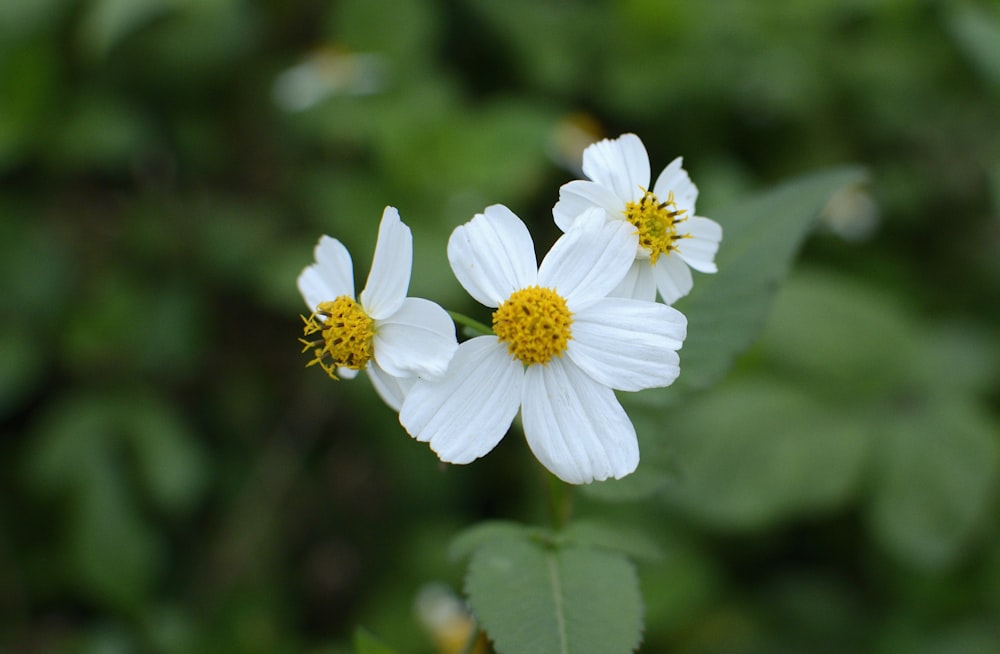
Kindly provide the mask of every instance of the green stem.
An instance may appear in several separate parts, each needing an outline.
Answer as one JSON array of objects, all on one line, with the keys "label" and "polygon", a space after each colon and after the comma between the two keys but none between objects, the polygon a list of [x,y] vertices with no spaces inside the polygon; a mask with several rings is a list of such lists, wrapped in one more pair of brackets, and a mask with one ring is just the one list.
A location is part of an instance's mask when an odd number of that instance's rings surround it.
[{"label": "green stem", "polygon": [[568,524],[572,511],[572,489],[564,482],[546,470],[547,486],[550,511],[553,529],[558,532]]},{"label": "green stem", "polygon": [[447,311],[455,323],[460,325],[466,328],[466,335],[470,336],[487,335],[493,334],[492,329],[481,323],[463,314],[452,311]]}]

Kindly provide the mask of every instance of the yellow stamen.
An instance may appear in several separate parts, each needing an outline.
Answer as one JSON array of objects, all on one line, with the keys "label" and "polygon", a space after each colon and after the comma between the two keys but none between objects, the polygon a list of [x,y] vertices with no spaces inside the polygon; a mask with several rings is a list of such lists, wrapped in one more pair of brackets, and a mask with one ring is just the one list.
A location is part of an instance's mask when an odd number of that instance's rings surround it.
[{"label": "yellow stamen", "polygon": [[675,201],[673,191],[669,193],[665,202],[660,203],[654,193],[643,189],[643,197],[637,202],[627,202],[624,214],[627,220],[638,229],[640,245],[649,252],[650,264],[655,264],[659,256],[677,249],[677,240],[690,237],[688,233],[678,234],[677,225],[687,220],[686,209],[678,209]]},{"label": "yellow stamen", "polygon": [[555,356],[562,356],[571,337],[572,313],[568,310],[565,300],[552,289],[532,286],[514,292],[493,314],[493,329],[499,340],[506,343],[510,354],[526,364],[546,364]]},{"label": "yellow stamen", "polygon": [[313,358],[306,366],[319,365],[333,379],[337,380],[336,371],[341,367],[357,370],[364,368],[373,356],[374,320],[367,315],[359,304],[347,295],[339,297],[332,301],[320,303],[315,312],[308,319],[303,316],[305,336],[320,333],[321,338],[310,340],[299,338],[303,346],[302,353],[312,350]]}]

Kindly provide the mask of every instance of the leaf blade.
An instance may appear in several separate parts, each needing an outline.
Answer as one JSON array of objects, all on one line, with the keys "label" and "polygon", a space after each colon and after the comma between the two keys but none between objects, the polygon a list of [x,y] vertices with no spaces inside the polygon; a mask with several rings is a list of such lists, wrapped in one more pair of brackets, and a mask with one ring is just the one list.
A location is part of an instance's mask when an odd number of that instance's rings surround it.
[{"label": "leaf blade", "polygon": [[466,581],[466,592],[475,615],[493,642],[498,654],[610,654],[633,651],[641,641],[643,608],[636,570],[625,555],[581,546],[550,547],[523,538],[491,542],[478,548],[471,558]]},{"label": "leaf blade", "polygon": [[652,389],[635,395],[636,401],[663,406],[688,393],[708,387],[723,377],[736,357],[749,347],[762,327],[778,284],[786,275],[802,241],[824,205],[834,192],[848,185],[861,183],[866,177],[862,168],[846,167],[812,174],[794,179],[716,213],[714,218],[723,225],[725,232],[717,259],[719,273],[709,276],[699,276],[690,295],[680,300],[675,306],[688,317],[688,335],[681,353],[681,375],[669,389]]}]

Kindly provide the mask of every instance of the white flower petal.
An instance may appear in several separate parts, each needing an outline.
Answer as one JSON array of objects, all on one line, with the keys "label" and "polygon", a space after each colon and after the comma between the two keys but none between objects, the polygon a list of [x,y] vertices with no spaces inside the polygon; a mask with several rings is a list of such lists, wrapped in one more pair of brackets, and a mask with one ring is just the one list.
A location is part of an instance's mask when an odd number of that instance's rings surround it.
[{"label": "white flower petal", "polygon": [[677,252],[689,266],[701,272],[708,273],[717,272],[717,267],[714,261],[722,236],[722,229],[719,224],[708,218],[693,216],[679,226],[691,236],[677,242]]},{"label": "white flower petal", "polygon": [[679,358],[676,351],[681,348],[686,333],[687,319],[679,311],[663,304],[639,300],[620,298],[606,298],[573,315],[572,334],[566,353],[581,369],[599,383],[618,390],[633,391],[670,385],[679,375]]},{"label": "white flower petal", "polygon": [[609,219],[624,220],[625,201],[615,195],[611,189],[595,182],[584,180],[575,180],[563,185],[559,191],[559,199],[552,210],[555,223],[564,232],[568,231],[573,228],[578,217],[587,210],[594,207],[603,208],[607,213]]},{"label": "white flower petal", "polygon": [[397,310],[406,296],[412,268],[412,234],[408,226],[402,223],[397,210],[391,206],[385,208],[381,221],[371,267],[365,288],[360,295],[361,304],[368,315],[376,319],[386,318]]},{"label": "white flower petal", "polygon": [[638,239],[634,226],[624,221],[610,221],[596,228],[577,227],[567,232],[557,240],[543,260],[538,272],[538,284],[543,287],[554,287],[567,302],[570,309],[605,296],[623,280],[632,264]]},{"label": "white flower petal", "polygon": [[354,283],[351,257],[346,247],[339,241],[324,234],[319,240],[314,250],[315,263],[304,269],[297,279],[297,285],[310,311],[315,311],[319,303],[332,300],[344,295],[354,298]]},{"label": "white flower petal", "polygon": [[674,199],[679,209],[687,210],[688,215],[693,215],[695,205],[698,195],[698,190],[691,180],[688,174],[682,167],[682,157],[677,157],[664,169],[657,179],[652,190],[660,202],[666,201],[670,193],[674,193]]},{"label": "white flower petal", "polygon": [[374,341],[374,359],[389,374],[395,376],[407,376],[414,375],[433,379],[443,375],[451,358],[458,346],[453,322],[445,310],[435,303],[421,298],[406,298],[400,308],[388,318],[376,321]]},{"label": "white flower petal", "polygon": [[583,172],[592,180],[613,190],[618,197],[625,201],[636,201],[642,197],[643,189],[647,189],[650,181],[650,166],[647,152],[638,136],[634,134],[624,134],[615,140],[602,140],[587,147],[583,154]]},{"label": "white flower petal", "polygon": [[366,368],[373,386],[380,398],[395,411],[399,411],[408,392],[417,381],[417,377],[409,377],[403,378],[390,375],[373,360]]},{"label": "white flower petal", "polygon": [[557,359],[546,365],[529,366],[525,375],[522,405],[523,428],[529,447],[542,464],[561,479],[569,483],[580,484],[611,478],[620,478],[634,471],[640,461],[635,429],[611,389],[594,381],[569,360]]},{"label": "white flower petal", "polygon": [[671,253],[658,258],[656,264],[653,266],[657,289],[664,302],[670,304],[689,293],[693,285],[693,278],[689,267],[679,255]]},{"label": "white flower petal", "polygon": [[470,462],[492,450],[507,431],[520,406],[523,366],[508,354],[506,346],[500,343],[495,336],[480,336],[465,342],[459,346],[444,377],[437,381],[419,380],[409,392],[400,413],[400,421],[409,434],[419,441],[428,442],[442,461],[461,464]]},{"label": "white flower petal", "polygon": [[338,367],[336,373],[339,378],[345,380],[351,380],[355,378],[359,373],[359,371],[355,369],[344,367]]},{"label": "white flower petal", "polygon": [[503,205],[493,205],[486,208],[483,214],[478,214],[469,222],[456,228],[449,239],[447,251],[450,264],[459,282],[474,299],[488,307],[496,307],[518,289],[533,285],[537,275],[537,267],[532,240],[527,228],[519,218]]},{"label": "white flower petal", "polygon": [[624,279],[609,295],[616,297],[632,298],[651,302],[656,300],[656,282],[654,268],[650,264],[648,259],[635,259]]}]

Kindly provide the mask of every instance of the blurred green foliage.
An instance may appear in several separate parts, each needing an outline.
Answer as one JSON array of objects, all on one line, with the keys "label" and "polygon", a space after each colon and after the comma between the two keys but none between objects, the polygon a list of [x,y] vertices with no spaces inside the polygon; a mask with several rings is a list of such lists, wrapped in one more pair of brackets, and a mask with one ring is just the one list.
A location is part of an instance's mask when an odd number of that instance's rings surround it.
[{"label": "blurred green foliage", "polygon": [[531,222],[536,241],[546,248],[556,233],[549,214],[559,184],[577,176],[573,129],[595,124],[603,135],[638,132],[650,150],[654,170],[680,153],[700,189],[699,214],[734,216],[747,193],[814,169],[852,162],[868,167],[872,182],[832,197],[790,283],[781,290],[759,341],[721,385],[662,406],[633,404],[644,460],[635,476],[581,494],[580,516],[613,520],[661,546],[664,556],[638,562],[646,609],[643,652],[987,652],[1000,640],[1000,522],[997,518],[1000,290],[1000,6],[987,0],[805,0],[795,3],[508,0],[364,0],[265,2],[226,0],[0,0],[0,417],[0,651],[27,652],[260,652],[435,651],[412,609],[420,585],[437,579],[462,588],[461,567],[446,556],[447,542],[463,527],[484,518],[544,519],[539,477],[517,438],[473,466],[442,468],[425,446],[411,442],[365,382],[335,384],[303,364],[296,343],[303,306],[293,284],[320,232],[334,235],[366,261],[384,204],[394,204],[413,228],[416,246],[412,292],[472,313],[443,256],[448,233],[486,205],[502,201]]}]

